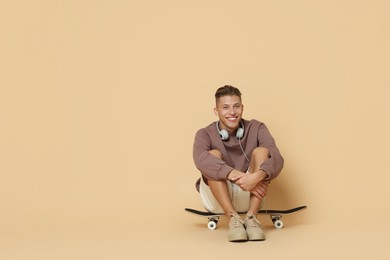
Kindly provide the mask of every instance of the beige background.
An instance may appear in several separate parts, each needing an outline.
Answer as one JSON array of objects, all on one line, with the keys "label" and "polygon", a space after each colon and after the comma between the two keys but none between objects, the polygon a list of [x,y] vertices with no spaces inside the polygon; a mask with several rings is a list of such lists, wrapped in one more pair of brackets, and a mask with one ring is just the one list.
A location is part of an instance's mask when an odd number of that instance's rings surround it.
[{"label": "beige background", "polygon": [[[335,257],[388,259],[388,235],[390,231],[389,180],[390,84],[390,3],[384,0],[285,1],[229,1],[225,0],[195,1],[170,0],[162,1],[26,1],[0,1],[0,210],[0,259],[129,259],[135,256],[139,259],[204,259],[248,257],[327,259]],[[227,242],[227,228],[224,218],[215,232],[206,230],[206,220],[185,213],[183,207],[202,208],[193,184],[199,175],[192,162],[192,144],[195,131],[216,119],[212,112],[214,91],[226,83],[241,88],[245,107],[244,118],[258,118],[269,126],[286,160],[285,168],[270,190],[268,208],[285,208],[306,204],[309,210],[285,218],[285,229],[274,231],[268,218],[261,217],[268,239],[261,243],[232,244]]]}]

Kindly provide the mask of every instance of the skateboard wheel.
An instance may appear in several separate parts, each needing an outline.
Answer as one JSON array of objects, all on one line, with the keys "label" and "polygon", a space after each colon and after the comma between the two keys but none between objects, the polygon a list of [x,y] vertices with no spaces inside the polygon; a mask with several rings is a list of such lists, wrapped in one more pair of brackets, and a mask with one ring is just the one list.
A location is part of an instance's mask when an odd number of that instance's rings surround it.
[{"label": "skateboard wheel", "polygon": [[207,225],[208,229],[211,230],[215,230],[217,227],[217,222],[214,220],[210,220]]},{"label": "skateboard wheel", "polygon": [[279,229],[283,228],[284,224],[282,220],[275,220],[274,223],[275,228]]}]

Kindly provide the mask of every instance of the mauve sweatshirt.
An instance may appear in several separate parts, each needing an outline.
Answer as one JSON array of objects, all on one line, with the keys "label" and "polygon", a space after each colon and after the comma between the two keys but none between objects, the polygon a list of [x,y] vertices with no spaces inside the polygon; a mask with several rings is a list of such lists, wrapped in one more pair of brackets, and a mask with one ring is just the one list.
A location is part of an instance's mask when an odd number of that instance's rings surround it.
[{"label": "mauve sweatshirt", "polygon": [[[229,173],[234,169],[245,172],[249,169],[249,164],[242,151],[238,139],[234,136],[230,136],[228,140],[224,141],[220,138],[215,121],[208,126],[197,131],[195,137],[193,148],[193,158],[195,165],[206,179],[219,180],[226,180]],[[268,176],[265,180],[272,180],[278,176],[282,169],[284,164],[284,160],[277,147],[274,139],[265,124],[256,120],[249,120],[242,119],[244,126],[244,135],[241,139],[241,145],[249,159],[253,150],[257,147],[266,147],[270,152],[270,156],[260,167]],[[223,161],[207,152],[214,149],[219,150],[223,156]],[[198,179],[196,186],[199,191],[199,183],[200,179]]]}]

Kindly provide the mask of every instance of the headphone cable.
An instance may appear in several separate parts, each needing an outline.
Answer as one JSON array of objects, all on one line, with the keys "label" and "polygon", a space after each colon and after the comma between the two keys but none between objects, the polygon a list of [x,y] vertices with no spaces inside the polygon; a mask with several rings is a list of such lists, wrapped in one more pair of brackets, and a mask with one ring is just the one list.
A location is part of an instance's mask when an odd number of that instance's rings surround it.
[{"label": "headphone cable", "polygon": [[245,157],[249,164],[250,162],[250,161],[247,156],[241,144],[241,138],[238,138],[239,142],[239,147],[240,145],[241,150],[243,153]]}]

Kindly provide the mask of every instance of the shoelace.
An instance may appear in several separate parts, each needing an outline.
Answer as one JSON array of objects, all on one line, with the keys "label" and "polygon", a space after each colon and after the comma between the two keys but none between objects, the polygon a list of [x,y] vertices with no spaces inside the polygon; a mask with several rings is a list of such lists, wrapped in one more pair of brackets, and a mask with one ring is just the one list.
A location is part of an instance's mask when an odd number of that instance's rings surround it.
[{"label": "shoelace", "polygon": [[252,215],[252,216],[247,217],[247,225],[253,227],[257,227],[261,224],[260,223],[257,218]]},{"label": "shoelace", "polygon": [[240,215],[232,214],[231,216],[232,218],[231,223],[232,227],[236,228],[237,227],[241,227],[246,223],[238,216]]}]

